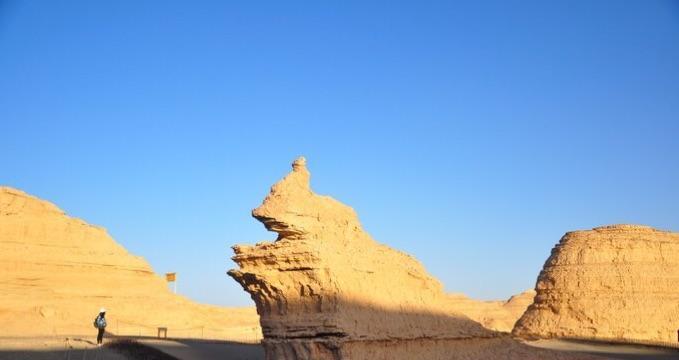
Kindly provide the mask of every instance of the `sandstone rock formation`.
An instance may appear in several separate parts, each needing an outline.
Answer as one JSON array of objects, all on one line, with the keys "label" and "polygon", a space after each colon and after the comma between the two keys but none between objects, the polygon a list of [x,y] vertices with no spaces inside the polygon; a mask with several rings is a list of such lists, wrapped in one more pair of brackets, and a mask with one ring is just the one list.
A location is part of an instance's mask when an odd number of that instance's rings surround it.
[{"label": "sandstone rock formation", "polygon": [[516,295],[505,301],[482,301],[471,299],[463,294],[449,294],[449,307],[461,312],[473,320],[479,323],[488,329],[504,332],[511,332],[516,322],[523,314],[530,304],[532,304],[535,294],[535,290],[529,290],[517,295]]},{"label": "sandstone rock formation", "polygon": [[109,321],[108,332],[132,335],[155,335],[157,326],[168,327],[168,336],[247,339],[254,340],[261,336],[255,309],[230,309],[196,304],[183,297],[172,294],[162,278],[153,273],[151,268],[141,257],[133,256],[109,237],[104,229],[89,225],[81,220],[69,217],[53,204],[38,199],[18,190],[0,186],[0,336],[73,335],[93,333],[92,322],[100,307],[107,307]]},{"label": "sandstone rock formation", "polygon": [[567,337],[618,340],[634,340],[652,342],[676,342],[679,325],[679,234],[636,225],[615,225],[595,228],[587,231],[577,231],[566,233],[554,248],[537,280],[535,302],[515,325],[514,334],[529,337]]},{"label": "sandstone rock formation", "polygon": [[[506,358],[527,359],[546,358],[545,353],[524,346],[499,333],[487,329],[451,307],[450,299],[439,282],[427,273],[420,263],[410,256],[375,242],[362,228],[353,209],[329,197],[316,195],[309,187],[309,175],[303,157],[293,162],[293,171],[273,187],[261,206],[253,211],[253,216],[278,235],[274,242],[263,242],[253,246],[238,245],[233,247],[235,254],[233,258],[240,268],[228,272],[253,298],[260,316],[267,359],[354,359],[439,359]],[[555,355],[548,358],[561,358]]]}]

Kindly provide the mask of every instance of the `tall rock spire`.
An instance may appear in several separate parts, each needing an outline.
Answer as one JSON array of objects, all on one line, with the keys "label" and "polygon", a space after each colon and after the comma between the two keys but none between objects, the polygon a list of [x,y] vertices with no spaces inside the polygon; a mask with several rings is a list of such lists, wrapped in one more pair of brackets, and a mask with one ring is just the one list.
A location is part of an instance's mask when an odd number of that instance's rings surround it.
[{"label": "tall rock spire", "polygon": [[[377,243],[363,230],[353,209],[329,197],[313,194],[308,185],[309,175],[303,158],[298,158],[292,165],[294,170],[273,186],[261,206],[253,211],[253,216],[279,235],[274,243],[261,243],[255,246],[234,246],[235,255],[233,259],[240,267],[228,273],[253,297],[260,315],[269,359],[333,359],[346,353],[355,341],[411,340],[423,338],[434,339],[449,339],[471,337],[493,337],[497,335],[463,315],[446,309],[448,298],[439,282],[428,274],[419,262],[410,256]],[[287,355],[294,354],[312,354],[299,357]]]}]

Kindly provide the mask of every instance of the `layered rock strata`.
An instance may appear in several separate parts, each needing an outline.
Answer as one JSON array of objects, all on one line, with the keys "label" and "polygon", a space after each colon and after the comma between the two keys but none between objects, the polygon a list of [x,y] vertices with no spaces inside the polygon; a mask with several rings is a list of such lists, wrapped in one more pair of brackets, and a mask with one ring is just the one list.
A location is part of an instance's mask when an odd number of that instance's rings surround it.
[{"label": "layered rock strata", "polygon": [[535,290],[529,290],[514,296],[505,301],[481,301],[472,299],[463,294],[449,294],[449,307],[461,312],[473,320],[479,323],[488,329],[503,332],[511,332],[515,324],[533,301],[535,294]]},{"label": "layered rock strata", "polygon": [[260,316],[267,359],[354,359],[410,359],[515,358],[527,359],[539,358],[535,349],[528,348],[499,333],[487,329],[452,307],[450,298],[443,290],[441,283],[428,274],[420,263],[411,256],[375,242],[362,228],[354,210],[332,198],[312,193],[309,184],[310,175],[301,157],[293,163],[293,171],[272,187],[263,204],[252,212],[253,216],[278,235],[274,242],[263,242],[252,246],[238,245],[233,247],[235,254],[233,258],[240,268],[228,272],[253,298]]},{"label": "layered rock strata", "polygon": [[625,341],[676,342],[679,328],[679,234],[636,225],[611,225],[584,231],[567,232],[554,248],[537,280],[535,301],[516,324],[513,334],[526,337],[566,337]]},{"label": "layered rock strata", "polygon": [[81,220],[70,217],[54,205],[12,188],[0,187],[0,337],[8,336],[64,335],[93,334],[92,322],[100,307],[107,307],[109,320],[108,332],[126,335],[155,335],[158,327],[168,327],[168,336],[247,339],[256,340],[261,334],[255,309],[241,308],[228,309],[194,303],[183,297],[172,294],[163,279],[154,273],[146,260],[129,253],[109,236],[103,228],[90,225]]}]

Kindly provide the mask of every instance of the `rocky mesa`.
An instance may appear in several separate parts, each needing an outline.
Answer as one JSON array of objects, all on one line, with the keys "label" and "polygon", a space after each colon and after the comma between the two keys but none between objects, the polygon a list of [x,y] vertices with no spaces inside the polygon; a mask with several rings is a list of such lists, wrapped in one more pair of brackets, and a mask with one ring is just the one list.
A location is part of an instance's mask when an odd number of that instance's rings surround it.
[{"label": "rocky mesa", "polygon": [[155,335],[158,327],[168,327],[168,336],[242,339],[255,340],[262,336],[254,308],[223,308],[198,304],[170,292],[164,280],[153,272],[149,264],[140,257],[130,254],[110,237],[103,228],[90,225],[81,220],[70,217],[54,205],[12,188],[0,186],[0,337],[93,334],[92,322],[100,307],[107,307],[109,320],[108,332],[131,335]]},{"label": "rocky mesa", "polygon": [[455,302],[444,291],[441,283],[430,275],[415,258],[376,242],[363,230],[353,209],[329,197],[315,194],[309,187],[310,176],[303,157],[292,163],[293,171],[274,185],[262,204],[251,214],[277,235],[276,241],[259,243],[253,246],[235,245],[233,259],[240,267],[228,272],[253,298],[260,316],[267,359],[313,360],[334,359],[443,359],[506,358],[510,359],[569,358],[524,346],[505,335],[485,328],[454,307]]},{"label": "rocky mesa", "polygon": [[584,231],[567,232],[554,248],[537,280],[535,301],[516,324],[514,334],[525,337],[566,337],[623,341],[666,342],[676,342],[679,323],[679,234],[637,225],[611,225]]}]

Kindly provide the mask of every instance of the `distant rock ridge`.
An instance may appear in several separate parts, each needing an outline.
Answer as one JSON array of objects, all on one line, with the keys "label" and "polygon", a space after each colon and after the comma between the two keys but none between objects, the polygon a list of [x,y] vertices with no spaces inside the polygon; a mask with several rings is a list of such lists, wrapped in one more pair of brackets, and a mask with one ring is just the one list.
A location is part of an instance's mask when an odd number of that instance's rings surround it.
[{"label": "distant rock ridge", "polygon": [[[421,264],[411,256],[376,242],[364,231],[354,210],[330,197],[314,194],[309,185],[309,175],[304,157],[293,161],[291,172],[272,187],[261,206],[252,211],[252,215],[278,236],[274,242],[262,242],[253,246],[235,245],[233,259],[240,267],[227,272],[252,296],[260,315],[267,360],[388,359],[392,360],[439,359],[506,358],[511,359],[572,358],[528,348],[502,334],[485,328],[454,307],[459,301],[445,293],[440,282],[427,273]],[[513,313],[510,327],[516,319],[524,300],[517,300],[508,307],[516,306],[514,310],[502,309],[506,303],[486,305],[503,314]],[[465,299],[466,307],[474,307],[474,301]]]},{"label": "distant rock ridge", "polygon": [[505,301],[481,301],[472,299],[463,294],[449,294],[449,306],[463,313],[486,328],[497,331],[506,332],[511,332],[516,322],[523,314],[529,305],[533,303],[533,299],[536,294],[534,290],[529,290],[511,297]]},{"label": "distant rock ridge", "polygon": [[90,225],[79,219],[69,217],[63,211],[53,204],[9,187],[0,187],[0,336],[92,335],[92,320],[102,306],[108,309],[109,322],[108,333],[155,335],[158,326],[168,327],[169,336],[226,338],[254,340],[261,335],[256,314],[252,309],[240,308],[231,309],[197,304],[183,297],[172,294],[164,280],[153,271],[143,258],[130,254],[110,237],[103,228]]},{"label": "distant rock ridge", "polygon": [[535,301],[516,324],[513,334],[524,337],[566,337],[622,341],[629,340],[653,342],[675,342],[679,325],[679,233],[664,231],[641,225],[620,224],[597,227],[591,230],[567,232],[554,248],[537,280]]}]

